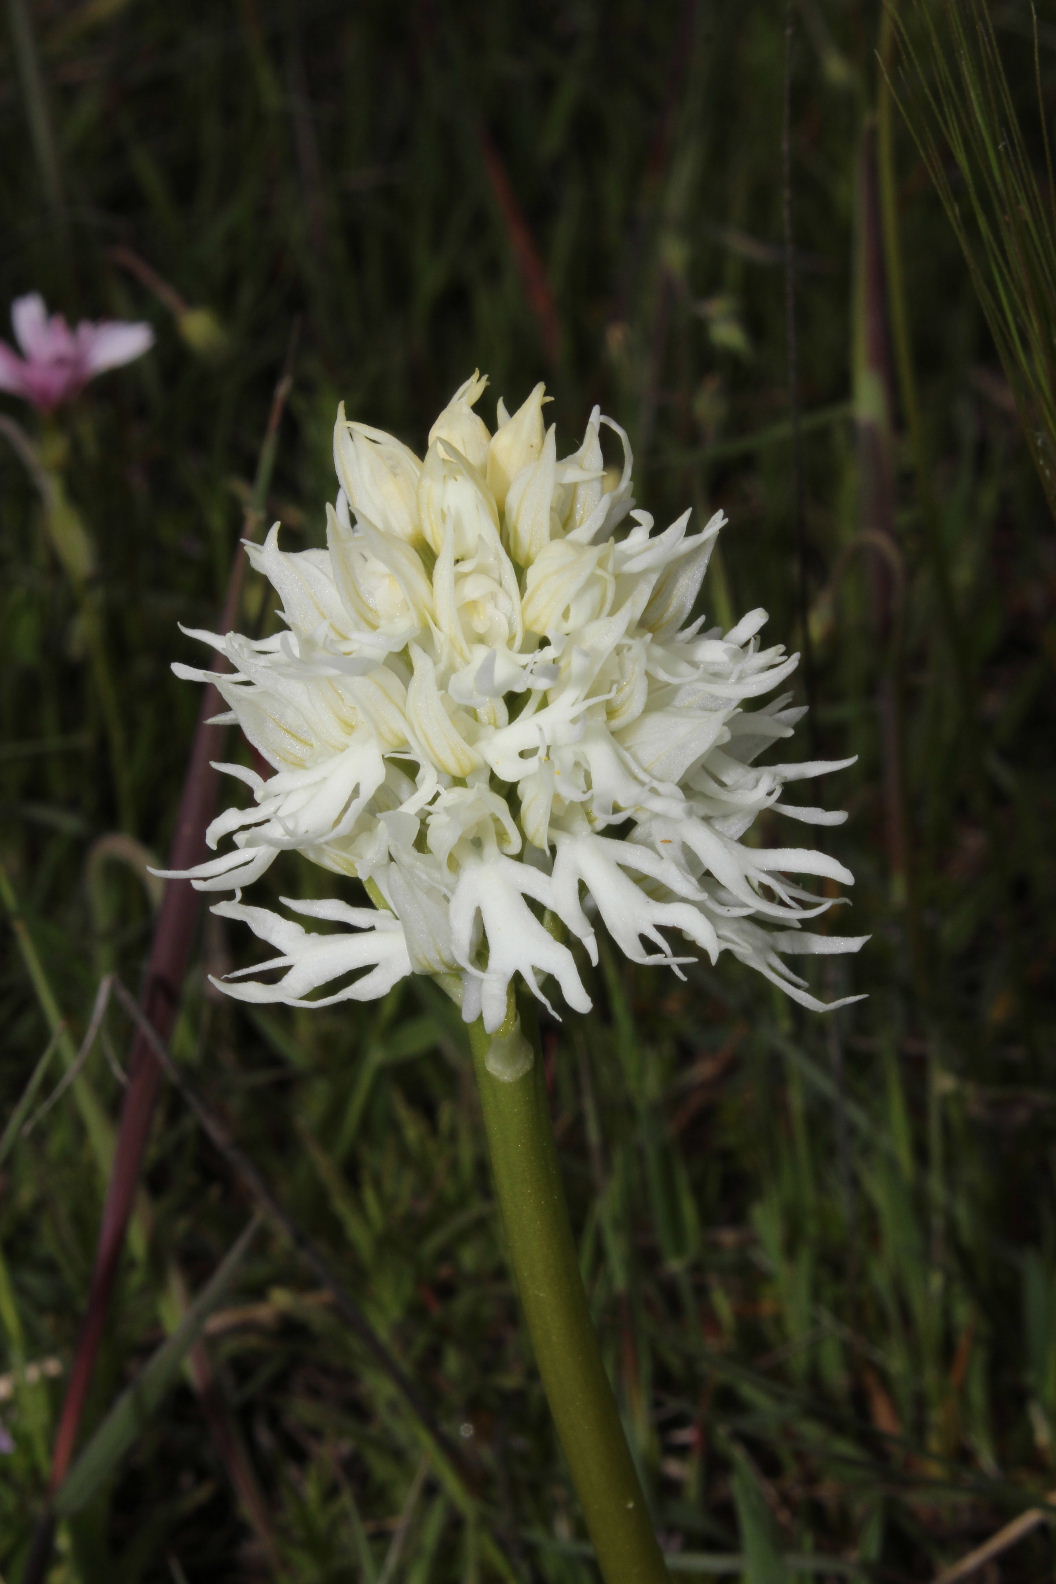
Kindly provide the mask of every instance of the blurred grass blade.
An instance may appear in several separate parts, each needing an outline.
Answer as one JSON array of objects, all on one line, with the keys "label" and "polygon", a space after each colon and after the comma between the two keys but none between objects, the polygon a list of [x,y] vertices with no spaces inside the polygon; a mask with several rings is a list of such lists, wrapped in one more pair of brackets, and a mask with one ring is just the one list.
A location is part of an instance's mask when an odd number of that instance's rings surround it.
[{"label": "blurred grass blade", "polygon": [[162,1343],[132,1384],[117,1401],[78,1458],[54,1500],[54,1515],[61,1520],[70,1518],[88,1502],[114,1470],[175,1381],[183,1361],[201,1333],[207,1318],[224,1298],[260,1226],[261,1218],[255,1214],[201,1293],[190,1306],[176,1330]]},{"label": "blurred grass blade", "polygon": [[538,325],[543,351],[550,366],[556,368],[560,361],[562,342],[561,327],[553,292],[540,251],[516,195],[506,167],[492,139],[484,128],[480,126],[478,133],[481,155],[495,199],[501,214],[510,246],[523,282],[524,289]]},{"label": "blurred grass blade", "polygon": [[[89,1386],[103,1333],[121,1252],[138,1185],[163,1073],[145,1027],[137,1027],[132,1046],[130,1077],[124,1101],[86,1313],[57,1434],[54,1454],[53,1489],[62,1484],[71,1460]],[[188,880],[169,880],[166,885],[153,938],[141,1002],[145,1023],[165,1044],[175,1021],[202,902]],[[209,721],[224,706],[214,687],[205,688],[167,867],[178,870],[192,867],[205,853],[204,833],[216,806],[219,777],[211,762],[219,748]],[[274,441],[291,382],[288,367],[276,388],[243,537],[252,538],[259,527],[274,455]],[[244,578],[245,556],[239,549],[233,565],[221,621],[221,632],[234,626]],[[215,656],[222,670],[227,663]]]},{"label": "blurred grass blade", "polygon": [[[336,1308],[353,1334],[403,1401],[420,1441],[428,1453],[438,1478],[459,1510],[469,1519],[474,1509],[474,1472],[465,1455],[454,1443],[395,1356],[313,1241],[288,1213],[245,1153],[236,1145],[221,1122],[207,1108],[172,1061],[162,1042],[152,1040],[155,1056],[178,1089],[209,1138],[269,1218],[281,1230],[334,1299]],[[504,1553],[504,1537],[486,1536],[482,1542],[497,1576],[513,1584],[515,1576]]]},{"label": "blurred grass blade", "polygon": [[[79,1052],[49,982],[41,958],[22,912],[20,904],[4,864],[0,860],[0,898],[6,911],[17,945],[53,1043],[68,1074],[76,1068]],[[83,1075],[73,1087],[73,1093],[98,1166],[104,1174],[110,1169],[114,1150],[114,1132],[109,1118]]]},{"label": "blurred grass blade", "polygon": [[1051,329],[1056,319],[1056,221],[1036,16],[1033,8],[1034,89],[1037,93],[1045,182],[1034,168],[1025,131],[996,38],[990,7],[984,0],[910,0],[894,15],[904,58],[893,89],[962,248],[1013,393],[1020,422],[1050,506],[1056,516],[1056,350]]},{"label": "blurred grass blade", "polygon": [[47,203],[55,219],[60,222],[64,220],[64,202],[57,148],[52,119],[41,73],[28,0],[8,0],[8,9],[18,75],[35,157]]},{"label": "blurred grass blade", "polygon": [[20,1097],[11,1112],[0,1136],[0,1169],[20,1133],[46,1074],[52,1056],[59,1044],[59,1036],[53,1032],[45,1050],[36,1064]]},{"label": "blurred grass blade", "polygon": [[[53,1491],[63,1485],[72,1461],[79,1429],[106,1324],[123,1246],[136,1196],[162,1077],[151,1036],[167,1041],[175,1020],[201,906],[200,897],[186,881],[169,881],[158,914],[141,1002],[142,1018],[133,1040],[129,1077],[115,1146],[108,1118],[91,1113],[91,1121],[99,1135],[97,1155],[113,1158],[86,1312],[56,1432],[50,1485]],[[219,778],[210,761],[219,747],[207,724],[222,704],[212,686],[203,698],[168,863],[174,870],[192,866],[204,852],[204,832],[215,808]],[[265,1549],[271,1549],[267,1512],[249,1464],[217,1386],[203,1345],[195,1349],[192,1372],[219,1452]],[[286,368],[276,386],[249,507],[243,521],[243,538],[254,538],[259,531],[274,458],[277,432],[291,384],[289,365],[295,341],[292,337]],[[27,1578],[44,1578],[55,1528],[47,1518],[38,1528]],[[244,576],[245,557],[240,552],[234,560],[221,622],[224,630],[234,625]],[[179,1275],[169,1284],[169,1297],[179,1299]]]},{"label": "blurred grass blade", "polygon": [[107,651],[105,618],[101,600],[96,547],[83,517],[68,498],[62,477],[42,460],[41,453],[19,425],[5,415],[0,415],[0,429],[26,468],[40,495],[46,536],[69,581],[78,605],[82,638],[93,677],[95,692],[109,746],[110,764],[120,823],[130,834],[136,823],[129,766],[130,762],[122,712]]},{"label": "blurred grass blade", "polygon": [[903,640],[901,559],[895,528],[895,470],[890,355],[890,334],[876,147],[876,129],[871,119],[865,127],[858,164],[853,315],[853,400],[859,467],[859,534],[869,543],[868,558],[872,626],[883,665],[876,685],[888,863],[896,899],[907,903],[914,962],[918,957],[909,838],[908,802],[904,775]]},{"label": "blurred grass blade", "polygon": [[789,1576],[784,1560],[777,1545],[772,1516],[763,1498],[757,1477],[743,1453],[733,1448],[734,1464],[732,1479],[732,1488],[746,1565],[745,1576],[753,1584],[788,1584]]},{"label": "blurred grass blade", "polygon": [[0,1335],[4,1340],[6,1357],[13,1367],[14,1382],[13,1393],[18,1399],[20,1412],[38,1472],[46,1475],[48,1460],[46,1399],[39,1382],[30,1380],[24,1332],[13,1282],[2,1247],[0,1247]]}]

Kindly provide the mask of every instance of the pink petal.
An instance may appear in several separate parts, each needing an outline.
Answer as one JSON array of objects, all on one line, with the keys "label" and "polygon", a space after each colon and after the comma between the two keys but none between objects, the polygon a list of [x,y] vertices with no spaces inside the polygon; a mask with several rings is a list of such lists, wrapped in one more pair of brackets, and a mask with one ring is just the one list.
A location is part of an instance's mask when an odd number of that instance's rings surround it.
[{"label": "pink petal", "polygon": [[6,343],[0,342],[0,390],[24,397],[28,394],[26,386],[26,366]]},{"label": "pink petal", "polygon": [[78,394],[83,387],[86,376],[77,363],[66,360],[27,362],[25,369],[23,394],[43,411],[49,412]]},{"label": "pink petal", "polygon": [[47,338],[47,317],[44,301],[40,293],[31,293],[14,300],[11,312],[12,323],[17,341],[28,358],[42,355]]},{"label": "pink petal", "polygon": [[96,325],[80,324],[77,330],[79,346],[86,374],[92,376],[108,369],[126,364],[142,355],[151,348],[154,342],[154,335],[150,326],[144,323],[133,323],[114,321]]},{"label": "pink petal", "polygon": [[43,299],[39,293],[31,293],[16,299],[12,307],[12,321],[16,337],[26,357],[30,362],[51,360],[57,357],[71,358],[76,355],[75,341],[64,318],[59,315],[48,317]]}]

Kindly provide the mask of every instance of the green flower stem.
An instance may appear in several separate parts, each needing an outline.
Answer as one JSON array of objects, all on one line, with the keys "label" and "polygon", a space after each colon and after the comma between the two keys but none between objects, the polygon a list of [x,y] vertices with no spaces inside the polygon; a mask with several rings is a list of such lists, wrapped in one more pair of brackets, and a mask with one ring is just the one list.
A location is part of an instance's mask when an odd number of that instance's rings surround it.
[{"label": "green flower stem", "polygon": [[509,1252],[543,1383],[606,1584],[671,1584],[604,1368],[589,1312],[564,1198],[540,1060],[523,1038],[514,1013],[497,1035],[489,1036],[478,1021],[469,1028],[491,1159]]}]

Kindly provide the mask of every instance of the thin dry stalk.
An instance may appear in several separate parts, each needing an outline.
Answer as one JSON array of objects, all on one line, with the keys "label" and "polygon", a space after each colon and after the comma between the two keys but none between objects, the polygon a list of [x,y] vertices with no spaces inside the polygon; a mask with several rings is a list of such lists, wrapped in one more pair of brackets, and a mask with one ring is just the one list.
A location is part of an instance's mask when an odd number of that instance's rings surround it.
[{"label": "thin dry stalk", "polygon": [[[164,1072],[147,1029],[162,1045],[167,1044],[175,1022],[201,908],[201,899],[188,881],[169,880],[157,920],[140,1003],[143,1020],[133,1039],[130,1067],[86,1309],[66,1391],[54,1445],[49,1490],[54,1496],[69,1471],[101,1342],[106,1329],[119,1264],[139,1184]],[[170,869],[188,869],[204,857],[204,832],[216,808],[219,775],[210,762],[217,753],[216,733],[208,723],[224,706],[221,697],[211,685],[204,693],[168,860]],[[265,1538],[271,1533],[267,1510],[220,1397],[204,1343],[199,1343],[191,1355],[191,1368],[213,1435],[259,1533]],[[260,529],[260,504],[265,492],[278,429],[292,382],[288,364],[276,387],[262,451],[253,501],[243,526],[243,538],[254,538]],[[48,1514],[38,1530],[25,1584],[44,1577],[52,1546],[54,1523]],[[245,557],[239,552],[233,566],[221,621],[222,632],[234,627],[243,586]],[[222,656],[214,656],[219,669],[227,667]]]}]

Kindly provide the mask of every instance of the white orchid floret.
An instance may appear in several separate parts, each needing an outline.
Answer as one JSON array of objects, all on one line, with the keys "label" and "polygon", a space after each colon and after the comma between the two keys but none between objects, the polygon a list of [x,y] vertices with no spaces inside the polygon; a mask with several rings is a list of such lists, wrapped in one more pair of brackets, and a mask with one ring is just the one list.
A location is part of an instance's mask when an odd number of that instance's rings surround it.
[{"label": "white orchid floret", "polygon": [[[325,934],[311,931],[268,910],[231,901],[214,905],[214,913],[247,923],[261,939],[277,947],[280,954],[261,967],[284,970],[282,978],[273,983],[242,983],[214,980],[215,985],[250,1002],[283,1002],[294,1006],[328,1005],[345,1000],[371,1000],[383,995],[411,970],[403,930],[396,916],[373,909],[352,907],[336,901],[302,902],[284,898],[285,905],[306,916],[351,927],[356,931]],[[318,987],[356,975],[346,985],[321,998],[309,999]]]},{"label": "white orchid floret", "polygon": [[[520,976],[532,992],[553,1010],[538,977],[545,973],[555,977],[565,1000],[574,1010],[588,1011],[592,1006],[571,951],[542,923],[530,903],[558,913],[553,878],[529,865],[501,856],[466,862],[452,895],[450,917],[455,956],[464,973],[462,1009],[467,1022],[482,1016],[489,1033],[498,1029],[507,1015],[509,987],[515,974]],[[477,967],[482,947],[486,948],[485,966]]]},{"label": "white orchid floret", "polygon": [[544,384],[539,383],[515,414],[509,416],[501,399],[498,403],[499,422],[488,448],[486,475],[488,484],[500,511],[508,508],[508,497],[512,484],[523,476],[528,477],[526,470],[542,456],[545,442],[549,442],[556,461],[556,452],[551,439],[555,430],[545,431],[542,413],[546,397]]},{"label": "white orchid floret", "polygon": [[329,617],[334,633],[348,632],[351,626],[363,651],[388,653],[403,648],[409,638],[427,626],[433,614],[433,589],[417,553],[411,545],[362,521],[355,529],[328,506],[326,555],[330,584],[341,605],[344,627]]},{"label": "white orchid floret", "polygon": [[[745,840],[760,815],[783,811],[801,823],[836,824],[843,815],[783,802],[784,786],[848,764],[754,762],[792,732],[801,712],[776,693],[797,659],[758,641],[766,613],[754,610],[725,632],[691,616],[723,518],[719,512],[695,532],[687,512],[661,531],[631,497],[632,456],[625,432],[594,409],[579,447],[562,458],[540,384],[511,416],[500,401],[494,434],[477,411],[487,381],[474,373],[437,417],[423,458],[389,435],[338,415],[333,447],[339,487],[326,519],[326,549],[283,550],[277,526],[249,556],[277,593],[281,630],[261,640],[193,633],[225,654],[234,669],[215,684],[269,773],[224,764],[253,800],[218,816],[207,833],[214,855],[189,873],[199,888],[237,893],[216,911],[249,925],[278,955],[223,982],[233,996],[306,1005],[379,996],[410,972],[434,974],[460,1000],[464,1016],[498,1029],[517,982],[552,1007],[590,1008],[582,967],[597,958],[599,925],[630,960],[672,966],[729,951],[808,1006],[820,1005],[783,957],[858,949],[862,940],[816,934],[800,926],[829,907],[790,875],[850,884],[845,866],[811,848],[750,846]],[[293,849],[352,885],[333,901],[289,905],[317,928],[242,902],[239,893]],[[205,681],[212,673],[180,664],[177,674]]]},{"label": "white orchid floret", "polygon": [[335,467],[344,497],[357,519],[368,522],[390,537],[406,541],[415,541],[421,538],[417,507],[417,493],[422,464],[414,454],[392,436],[361,424],[346,422],[343,404],[339,407],[334,436]]},{"label": "white orchid floret", "polygon": [[486,388],[488,379],[476,372],[456,392],[448,405],[440,414],[431,429],[428,437],[427,460],[441,450],[456,451],[476,470],[486,470],[492,437],[485,423],[473,409]]}]

